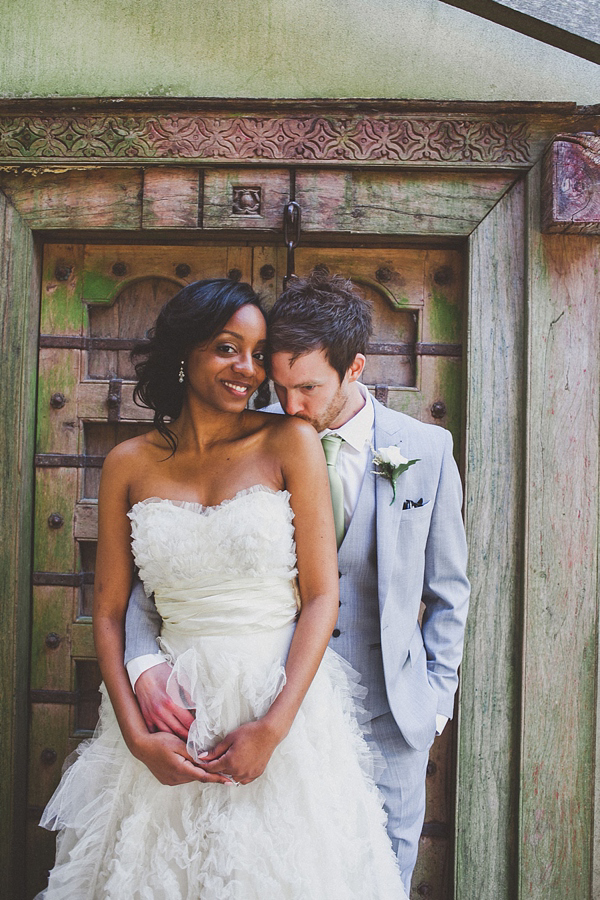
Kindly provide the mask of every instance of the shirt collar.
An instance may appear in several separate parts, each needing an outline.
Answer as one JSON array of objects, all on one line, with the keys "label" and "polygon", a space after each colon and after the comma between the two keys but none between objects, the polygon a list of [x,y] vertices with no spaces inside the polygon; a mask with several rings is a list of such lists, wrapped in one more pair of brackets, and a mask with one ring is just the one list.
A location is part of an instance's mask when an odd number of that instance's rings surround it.
[{"label": "shirt collar", "polygon": [[339,435],[351,446],[360,453],[363,449],[366,442],[372,442],[372,437],[374,421],[374,408],[372,398],[367,389],[361,382],[357,382],[358,388],[365,402],[359,411],[347,422],[335,429],[326,429],[318,434],[320,438],[327,434],[335,433]]}]

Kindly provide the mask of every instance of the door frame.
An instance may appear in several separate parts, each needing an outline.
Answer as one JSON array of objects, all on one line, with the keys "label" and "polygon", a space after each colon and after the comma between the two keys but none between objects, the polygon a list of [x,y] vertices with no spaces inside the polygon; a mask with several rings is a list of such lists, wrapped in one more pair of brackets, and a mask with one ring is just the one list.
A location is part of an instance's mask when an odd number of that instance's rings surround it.
[{"label": "door frame", "polygon": [[[202,169],[235,166],[256,172],[275,166],[292,172],[318,166],[335,175],[373,168],[398,175],[410,200],[409,216],[395,225],[394,238],[413,239],[453,235],[468,241],[469,270],[467,308],[465,518],[471,554],[472,607],[467,629],[459,702],[455,890],[456,900],[566,896],[591,897],[592,870],[600,857],[592,839],[595,812],[585,798],[594,782],[597,641],[596,564],[598,505],[598,431],[579,425],[574,435],[577,453],[586,457],[585,469],[572,462],[587,487],[588,505],[568,530],[543,527],[544,509],[578,511],[560,458],[540,464],[535,452],[541,428],[548,446],[563,446],[560,416],[573,423],[571,396],[555,388],[549,401],[547,380],[564,372],[564,354],[583,354],[586,370],[574,355],[571,381],[592,421],[598,421],[597,367],[590,354],[600,331],[594,305],[586,302],[598,256],[597,239],[540,233],[541,156],[555,133],[598,127],[598,119],[567,104],[441,104],[353,101],[338,103],[180,101],[135,103],[117,113],[104,102],[58,102],[22,101],[0,104],[0,209],[4,226],[0,279],[4,346],[0,366],[3,386],[16,380],[15,391],[1,391],[4,522],[18,513],[18,524],[0,559],[8,590],[0,614],[6,640],[0,654],[1,711],[5,725],[0,786],[0,863],[10,876],[14,898],[20,897],[25,821],[28,662],[39,285],[39,243],[46,239],[115,239],[186,241],[211,237],[202,222]],[[550,665],[558,640],[543,642],[543,613],[550,602],[583,626],[578,645],[593,658],[575,688],[576,730],[562,733],[568,749],[548,743],[536,754],[536,739],[549,733],[548,703],[561,729],[568,727],[569,715],[556,713],[553,703],[573,686],[567,651],[561,650],[564,667]],[[431,217],[421,215],[431,200],[432,176],[470,187],[483,178],[496,192],[479,208],[452,192],[437,192]],[[579,563],[587,568],[584,596],[560,576],[566,535],[581,548]],[[549,345],[547,338],[565,315],[557,285],[569,289],[568,336]],[[533,678],[527,652],[534,644],[546,680]],[[560,872],[547,871],[553,855],[575,841],[573,859],[559,852]],[[545,588],[546,566],[559,581],[562,593]],[[533,843],[548,851],[536,860]],[[497,176],[509,177],[501,191]],[[546,381],[536,374],[543,363]],[[566,264],[576,257],[577,272]]]}]

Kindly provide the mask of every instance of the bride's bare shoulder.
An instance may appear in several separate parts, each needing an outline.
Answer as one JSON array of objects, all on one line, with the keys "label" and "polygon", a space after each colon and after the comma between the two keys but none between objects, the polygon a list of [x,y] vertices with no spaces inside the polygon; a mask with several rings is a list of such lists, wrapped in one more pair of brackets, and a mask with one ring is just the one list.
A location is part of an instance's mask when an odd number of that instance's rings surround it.
[{"label": "bride's bare shoulder", "polygon": [[170,452],[165,441],[157,431],[154,429],[146,433],[121,442],[111,449],[104,461],[103,470],[104,475],[109,474],[113,476],[118,474],[125,476],[131,472],[138,472],[155,461],[160,454],[164,455]]}]

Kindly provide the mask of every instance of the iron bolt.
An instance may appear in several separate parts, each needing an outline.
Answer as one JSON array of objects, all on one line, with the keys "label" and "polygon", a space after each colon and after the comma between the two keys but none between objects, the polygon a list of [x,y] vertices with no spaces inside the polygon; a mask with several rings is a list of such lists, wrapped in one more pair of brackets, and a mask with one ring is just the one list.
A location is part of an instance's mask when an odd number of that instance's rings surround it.
[{"label": "iron bolt", "polygon": [[55,276],[56,280],[64,282],[68,280],[70,276],[72,271],[72,267],[66,265],[62,265],[58,264],[55,269]]},{"label": "iron bolt", "polygon": [[273,266],[269,264],[264,264],[260,269],[260,276],[263,281],[267,281],[272,279],[275,275],[275,270]]},{"label": "iron bolt", "polygon": [[379,267],[376,272],[376,278],[380,283],[384,283],[388,282],[392,279],[393,275],[392,270],[388,267]]},{"label": "iron bolt", "polygon": [[107,397],[107,405],[112,409],[118,407],[120,402],[120,398],[118,394],[114,393],[109,393]]},{"label": "iron bolt", "polygon": [[61,636],[54,632],[51,632],[46,635],[45,643],[48,648],[53,650],[58,648],[60,644],[61,640]]},{"label": "iron bolt", "polygon": [[437,770],[437,766],[435,762],[429,760],[427,766],[426,773],[427,777],[431,777],[436,774]]},{"label": "iron bolt", "polygon": [[181,263],[176,266],[175,273],[177,277],[182,279],[188,277],[191,272],[191,267],[187,264]]},{"label": "iron bolt", "polygon": [[41,753],[41,761],[46,765],[50,765],[54,764],[57,760],[57,754],[55,750],[51,748],[44,748]]},{"label": "iron bolt", "polygon": [[63,526],[64,522],[63,516],[56,512],[50,514],[47,521],[50,528],[55,529],[59,529]]},{"label": "iron bolt", "polygon": [[126,274],[127,268],[126,264],[123,262],[116,262],[112,268],[112,272],[115,276],[120,277],[124,276]]},{"label": "iron bolt", "polygon": [[431,414],[433,418],[440,419],[445,416],[447,411],[446,406],[444,402],[440,400],[433,402],[431,409]]},{"label": "iron bolt", "polygon": [[452,268],[448,265],[444,265],[437,269],[434,274],[434,282],[439,285],[446,285],[450,284],[453,280],[453,273]]},{"label": "iron bolt", "polygon": [[426,882],[421,882],[417,888],[417,892],[419,896],[426,897],[433,897],[433,892],[432,888],[430,884]]},{"label": "iron bolt", "polygon": [[60,409],[65,406],[66,400],[65,396],[61,392],[53,393],[50,399],[50,405],[55,409]]},{"label": "iron bolt", "polygon": [[235,282],[239,282],[242,276],[242,271],[238,268],[232,268],[228,273],[228,278]]}]

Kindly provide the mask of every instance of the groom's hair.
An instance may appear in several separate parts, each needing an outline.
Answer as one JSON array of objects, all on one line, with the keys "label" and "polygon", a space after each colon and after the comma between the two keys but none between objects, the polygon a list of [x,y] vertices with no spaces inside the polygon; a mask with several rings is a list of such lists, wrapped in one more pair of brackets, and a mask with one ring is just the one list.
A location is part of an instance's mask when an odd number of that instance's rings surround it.
[{"label": "groom's hair", "polygon": [[329,364],[337,371],[341,383],[348,369],[358,353],[366,353],[368,341],[372,331],[372,307],[370,302],[357,291],[352,282],[339,275],[330,275],[325,266],[317,266],[307,277],[291,277],[288,285],[273,306],[268,316],[268,336],[269,354],[284,352],[292,354],[292,361],[314,350],[324,349]]}]

